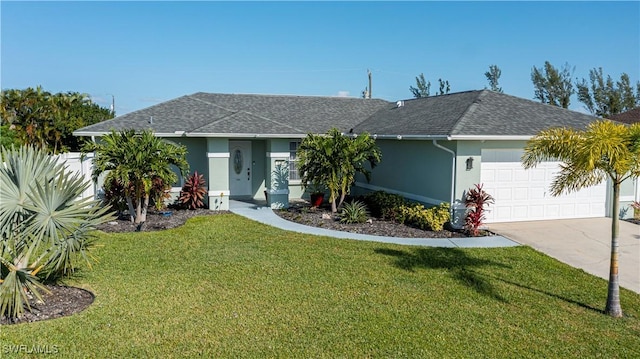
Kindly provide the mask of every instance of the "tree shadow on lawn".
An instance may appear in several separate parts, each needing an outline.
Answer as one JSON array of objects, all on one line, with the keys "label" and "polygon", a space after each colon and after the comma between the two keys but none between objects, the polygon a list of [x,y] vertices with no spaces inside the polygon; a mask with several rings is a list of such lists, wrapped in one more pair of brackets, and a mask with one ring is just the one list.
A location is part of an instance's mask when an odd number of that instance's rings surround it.
[{"label": "tree shadow on lawn", "polygon": [[470,257],[462,250],[454,248],[426,247],[416,249],[411,252],[381,248],[375,249],[375,253],[396,257],[394,264],[397,267],[409,271],[414,271],[414,268],[441,269],[447,269],[451,276],[461,284],[474,290],[480,294],[488,296],[502,302],[508,302],[505,298],[499,294],[495,287],[481,274],[474,271],[471,269],[487,266],[510,268],[505,264],[489,260]]},{"label": "tree shadow on lawn", "polygon": [[485,274],[483,276],[491,278],[498,281],[524,289],[530,290],[538,293],[546,295],[550,297],[564,301],[571,304],[576,305],[585,309],[590,310],[596,312],[600,314],[605,314],[605,311],[603,309],[599,309],[582,302],[557,294],[544,290],[525,285],[511,281],[506,279],[493,276]]},{"label": "tree shadow on lawn", "polygon": [[540,293],[602,314],[603,310],[564,296],[499,277],[483,273],[479,273],[475,269],[488,266],[504,268],[510,268],[509,266],[499,262],[471,257],[458,248],[425,247],[414,249],[412,252],[382,248],[374,249],[375,253],[395,257],[394,266],[412,272],[415,268],[438,269],[445,269],[449,271],[450,275],[462,285],[470,288],[481,294],[495,299],[501,302],[509,303],[490,282],[497,281],[510,285]]}]

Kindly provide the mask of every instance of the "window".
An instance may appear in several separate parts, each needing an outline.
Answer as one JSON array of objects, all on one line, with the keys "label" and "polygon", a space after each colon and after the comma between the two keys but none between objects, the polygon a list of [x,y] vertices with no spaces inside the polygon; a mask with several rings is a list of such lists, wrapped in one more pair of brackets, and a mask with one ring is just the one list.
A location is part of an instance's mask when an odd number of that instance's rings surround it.
[{"label": "window", "polygon": [[300,145],[301,141],[290,141],[289,152],[290,152],[289,159],[289,180],[301,180],[300,175],[298,171],[297,158],[297,150]]}]

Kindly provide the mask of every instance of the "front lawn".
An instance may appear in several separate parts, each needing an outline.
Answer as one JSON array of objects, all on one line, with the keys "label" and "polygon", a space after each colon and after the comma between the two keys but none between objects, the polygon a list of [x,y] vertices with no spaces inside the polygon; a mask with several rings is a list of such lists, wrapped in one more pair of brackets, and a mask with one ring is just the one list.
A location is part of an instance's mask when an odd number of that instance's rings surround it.
[{"label": "front lawn", "polygon": [[1,357],[38,356],[37,349],[64,358],[205,357],[340,357],[439,358],[485,357],[500,358],[551,357],[571,358],[599,357],[640,358],[640,295],[622,289],[621,298],[626,317],[615,320],[603,314],[607,287],[606,282],[525,247],[497,249],[454,249],[413,247],[310,236],[283,231],[231,214],[193,218],[185,226],[162,232],[103,234],[94,253],[100,260],[92,270],[84,270],[70,283],[89,289],[97,296],[92,306],[75,316],[54,320],[0,327]]}]

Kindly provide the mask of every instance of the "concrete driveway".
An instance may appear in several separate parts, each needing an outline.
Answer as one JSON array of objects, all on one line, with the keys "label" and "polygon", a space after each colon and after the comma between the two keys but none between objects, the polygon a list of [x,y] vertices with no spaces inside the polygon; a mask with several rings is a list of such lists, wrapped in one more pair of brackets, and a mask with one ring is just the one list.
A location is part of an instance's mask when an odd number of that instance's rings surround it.
[{"label": "concrete driveway", "polygon": [[[611,230],[611,218],[589,218],[580,219],[498,223],[488,225],[490,230],[519,243],[530,246],[539,251],[570,265],[607,280],[609,276]],[[640,226],[620,220],[619,253],[619,280],[622,287],[640,293]]]}]

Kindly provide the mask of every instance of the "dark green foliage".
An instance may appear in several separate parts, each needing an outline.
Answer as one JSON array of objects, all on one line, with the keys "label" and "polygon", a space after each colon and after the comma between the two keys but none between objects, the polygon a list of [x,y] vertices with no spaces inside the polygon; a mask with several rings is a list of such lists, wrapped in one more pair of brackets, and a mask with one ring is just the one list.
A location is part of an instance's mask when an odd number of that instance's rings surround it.
[{"label": "dark green foliage", "polygon": [[495,92],[502,93],[503,93],[503,91],[501,87],[499,87],[499,79],[501,75],[501,71],[499,67],[496,65],[490,65],[489,67],[489,71],[485,72],[485,76],[490,85],[489,89]]},{"label": "dark green foliage", "polygon": [[612,115],[628,111],[640,105],[640,81],[636,85],[635,94],[628,75],[624,73],[620,76],[620,80],[615,83],[609,75],[604,78],[603,72],[602,68],[593,69],[589,73],[589,83],[583,78],[581,82],[576,83],[578,100],[584,104],[587,109],[593,114],[600,117],[608,118]]},{"label": "dark green foliage", "polygon": [[[119,216],[121,214],[127,209],[127,205],[124,186],[115,178],[111,178],[104,182],[103,189],[104,193],[103,204],[109,206],[118,213]],[[133,189],[129,187],[128,191],[132,191]]]},{"label": "dark green foliage", "polygon": [[366,206],[363,202],[359,201],[352,200],[351,202],[345,203],[341,210],[340,217],[340,222],[350,224],[359,223],[363,223],[367,221],[369,213]]},{"label": "dark green foliage", "polygon": [[[422,73],[416,77],[416,87],[410,86],[410,90],[414,98],[422,98],[430,96],[430,91],[431,83],[425,79],[424,74]],[[448,80],[444,80],[440,78],[438,81],[439,86],[438,91],[436,95],[442,95],[446,94],[450,92],[450,85]]]},{"label": "dark green foliage", "polygon": [[421,98],[430,96],[430,89],[431,83],[426,81],[423,73],[422,73],[417,77],[416,78],[416,85],[417,87],[410,86],[410,90],[415,98]]},{"label": "dark green foliage", "polygon": [[191,209],[203,208],[204,204],[203,199],[207,194],[207,190],[205,186],[205,181],[203,175],[199,174],[196,170],[191,176],[189,176],[182,188],[179,200],[180,204],[185,207]]},{"label": "dark green foliage", "polygon": [[88,95],[75,92],[60,93],[52,94],[38,87],[36,89],[28,88],[23,90],[11,89],[2,91],[1,98],[0,114],[3,126],[12,131],[19,144],[31,144],[52,153],[56,153],[79,150],[80,144],[77,137],[72,135],[73,131],[88,125],[115,117],[113,112],[96,104],[92,103]]},{"label": "dark green foliage", "polygon": [[543,68],[538,69],[534,66],[531,73],[531,78],[534,86],[535,92],[534,98],[539,100],[544,103],[565,108],[569,108],[571,95],[575,92],[573,88],[572,77],[574,69],[570,67],[568,63],[561,69],[556,68],[546,61]]},{"label": "dark green foliage", "polygon": [[372,216],[386,220],[394,220],[400,207],[407,204],[406,199],[400,195],[389,193],[382,191],[375,191],[364,196],[365,203],[369,209]]}]

